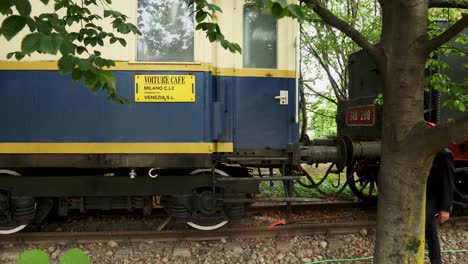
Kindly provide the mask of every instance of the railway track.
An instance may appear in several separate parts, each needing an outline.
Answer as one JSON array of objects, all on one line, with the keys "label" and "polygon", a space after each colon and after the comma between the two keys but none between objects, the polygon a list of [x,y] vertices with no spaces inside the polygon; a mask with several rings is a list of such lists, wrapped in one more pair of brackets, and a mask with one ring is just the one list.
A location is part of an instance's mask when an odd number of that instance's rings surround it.
[{"label": "railway track", "polygon": [[248,212],[251,213],[258,213],[271,211],[278,210],[286,210],[299,211],[297,210],[309,211],[329,209],[333,209],[337,210],[357,208],[364,209],[377,209],[377,203],[365,202],[339,201],[330,201],[330,202],[318,200],[317,202],[297,203],[292,203],[288,204],[284,203],[256,203],[249,207]]},{"label": "railway track", "polygon": [[157,242],[181,240],[218,240],[222,238],[246,238],[269,237],[284,236],[307,235],[312,235],[325,233],[334,234],[345,234],[358,232],[363,228],[369,228],[374,226],[376,222],[354,222],[352,223],[331,223],[309,224],[304,223],[270,227],[266,226],[260,227],[238,227],[226,228],[210,231],[191,230],[133,231],[107,232],[22,232],[9,235],[3,236],[1,242],[17,242],[30,243],[39,242],[62,241],[82,243],[97,242],[103,242],[111,240],[120,241],[129,241],[133,242],[145,240],[151,240]]},{"label": "railway track", "polygon": [[[36,241],[85,241],[117,239],[124,240],[178,240],[182,239],[189,240],[202,237],[208,240],[216,239],[220,237],[254,237],[271,236],[301,234],[311,234],[320,233],[326,229],[332,232],[336,232],[347,229],[353,231],[361,229],[370,223],[355,223],[347,225],[325,224],[317,225],[316,223],[322,218],[317,216],[317,212],[323,211],[324,209],[340,211],[347,208],[357,208],[365,210],[372,210],[373,204],[358,202],[330,202],[317,200],[312,202],[282,203],[267,203],[269,202],[256,203],[249,207],[246,218],[257,215],[261,216],[273,214],[280,219],[287,219],[289,225],[285,226],[278,226],[274,228],[265,227],[269,223],[250,223],[247,225],[255,225],[255,228],[242,227],[238,225],[234,228],[225,228],[209,232],[205,232],[189,229],[182,229],[158,231],[164,229],[171,219],[167,218],[163,221],[165,214],[162,208],[154,208],[153,212],[153,216],[162,220],[158,220],[158,225],[152,227],[145,227],[136,231],[122,230],[121,228],[111,229],[104,229],[97,231],[84,228],[75,229],[66,227],[68,223],[63,223],[64,227],[57,231],[51,231],[58,228],[43,228],[50,224],[53,226],[61,226],[62,224],[57,225],[57,220],[53,220],[41,227],[31,228],[31,230],[6,236],[2,236],[0,242],[5,241],[11,242],[12,241],[31,242]],[[308,223],[316,222],[313,224],[303,224],[309,222],[303,218],[298,221],[294,215],[304,213],[316,216],[314,220]],[[82,227],[90,223],[85,220],[93,215],[82,215],[77,222],[83,221]],[[111,212],[111,214],[100,219],[101,222],[118,217]],[[136,214],[124,214],[123,217]],[[325,217],[322,221],[328,221]],[[135,217],[139,217],[137,213]]]},{"label": "railway track", "polygon": [[[151,240],[156,242],[169,241],[175,241],[218,240],[222,238],[247,238],[270,237],[303,235],[332,234],[338,235],[345,234],[356,233],[363,229],[375,228],[376,221],[372,221],[325,223],[318,222],[321,218],[308,219],[302,219],[298,221],[290,220],[280,221],[278,226],[231,227],[227,227],[216,230],[208,231],[203,231],[191,229],[163,230],[117,231],[69,232],[23,232],[7,235],[1,237],[0,243],[7,243],[16,242],[27,243],[59,241],[83,243],[96,242],[103,242],[111,240],[136,242],[139,241]],[[321,210],[325,208],[339,209],[348,208],[372,209],[375,208],[375,204],[364,203],[360,202],[318,202],[316,203],[300,203],[291,205],[291,212],[300,211],[308,211]],[[286,204],[255,204],[249,209],[249,214],[253,214],[274,211],[287,210]],[[468,226],[468,216],[459,216],[451,218],[450,224],[458,224]],[[322,220],[327,221],[326,217]]]},{"label": "railway track", "polygon": [[[2,236],[0,243],[5,243],[18,242],[25,243],[61,241],[80,243],[101,242],[106,242],[110,240],[134,242],[149,240],[156,242],[173,241],[189,241],[212,240],[218,240],[224,238],[248,238],[271,237],[283,237],[300,235],[307,236],[320,234],[339,235],[357,233],[364,228],[375,228],[376,221],[333,223],[308,223],[302,221],[299,223],[294,223],[280,226],[244,227],[238,227],[224,228],[212,231],[188,230],[165,230],[159,231],[155,230],[147,231],[92,232],[23,232]],[[468,216],[453,217],[450,224],[464,225],[468,226]]]}]

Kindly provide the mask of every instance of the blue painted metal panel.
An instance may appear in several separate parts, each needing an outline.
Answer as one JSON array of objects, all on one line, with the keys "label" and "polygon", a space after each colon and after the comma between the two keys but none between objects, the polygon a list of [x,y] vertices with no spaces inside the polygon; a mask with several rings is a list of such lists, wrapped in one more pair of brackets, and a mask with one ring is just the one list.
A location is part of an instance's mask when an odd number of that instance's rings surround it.
[{"label": "blue painted metal panel", "polygon": [[[54,71],[0,71],[0,95],[3,100],[0,106],[0,115],[2,126],[0,133],[0,142],[217,142],[234,142],[235,149],[285,149],[289,143],[298,143],[298,125],[294,123],[295,106],[294,79],[263,77],[214,77],[208,72],[143,72],[137,74],[196,74],[196,103],[132,103],[131,107],[110,102],[104,93],[94,94],[80,84],[72,83],[69,76],[62,76]],[[116,75],[121,94],[134,102],[134,80],[135,72],[119,71]],[[280,90],[289,90],[289,104],[283,107],[274,97],[278,95]]]},{"label": "blue painted metal panel", "polygon": [[[240,149],[286,149],[289,143],[297,143],[298,137],[298,126],[294,123],[295,105],[295,101],[294,79],[263,77],[241,77],[234,80],[234,104],[234,147]],[[280,105],[278,100],[273,97],[280,95],[280,90],[287,90],[289,95],[288,105]]]},{"label": "blue painted metal panel", "polygon": [[[0,96],[2,100],[0,107],[0,114],[2,126],[0,133],[0,141],[5,142],[211,142],[210,133],[205,133],[211,114],[207,105],[207,94],[211,94],[211,87],[206,79],[211,79],[211,73],[193,73],[181,72],[160,74],[196,74],[196,103],[132,103],[131,107],[124,105],[118,105],[109,101],[104,93],[94,95],[86,88],[81,85],[72,83],[69,76],[62,76],[53,71],[0,71]],[[122,95],[133,101],[134,83],[134,72],[116,72],[118,86]]]}]

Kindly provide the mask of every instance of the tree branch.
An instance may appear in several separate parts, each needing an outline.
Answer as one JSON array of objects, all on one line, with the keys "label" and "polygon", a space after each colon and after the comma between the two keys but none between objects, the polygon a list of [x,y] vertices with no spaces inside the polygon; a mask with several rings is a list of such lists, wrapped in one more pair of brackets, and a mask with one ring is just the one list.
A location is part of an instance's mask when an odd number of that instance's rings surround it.
[{"label": "tree branch", "polygon": [[316,95],[325,99],[337,105],[338,103],[333,99],[324,95],[324,94],[318,92],[313,89],[310,85],[305,82],[303,82],[304,87],[305,86],[310,90]]},{"label": "tree branch", "polygon": [[[322,58],[321,54],[317,51],[311,42],[309,42],[305,44],[308,49],[313,55],[318,62],[321,67],[325,72],[330,83],[333,91],[338,100],[339,101],[344,100],[347,98],[343,96],[342,87],[340,87],[331,73],[330,67],[328,63],[331,61],[326,57],[327,55],[328,54],[323,54],[324,58]],[[301,33],[304,34],[309,35],[304,31],[302,29]],[[319,30],[316,34],[320,34]]]},{"label": "tree branch", "polygon": [[[420,128],[415,128],[413,133],[407,139],[408,145],[412,145],[417,149],[423,149],[427,150],[431,153],[434,153],[452,145],[461,143],[467,140],[466,136],[468,133],[468,116],[465,116],[451,123],[444,124],[434,127],[430,128],[424,124],[424,129],[420,129],[422,126],[417,126]],[[423,140],[415,140],[416,138],[419,139],[423,138]]]},{"label": "tree branch", "polygon": [[455,0],[431,0],[429,3],[429,7],[432,8],[436,7],[453,8],[457,8],[468,9],[468,1],[463,1],[463,2]]},{"label": "tree branch", "polygon": [[453,25],[438,36],[432,39],[427,41],[424,46],[424,49],[426,53],[428,53],[436,49],[445,43],[449,41],[468,26],[468,15],[465,15]]},{"label": "tree branch", "polygon": [[335,116],[331,116],[323,114],[317,111],[313,110],[310,108],[306,109],[310,112],[311,112],[318,115],[326,118],[334,119],[337,117]]},{"label": "tree branch", "polygon": [[373,45],[358,31],[343,20],[337,17],[320,3],[320,0],[302,0],[302,2],[308,4],[312,5],[312,9],[328,24],[332,26],[345,34],[358,44],[361,47],[370,55],[372,56],[379,66],[383,66],[384,62],[384,56],[382,51],[377,47]]},{"label": "tree branch", "polygon": [[[335,95],[339,101],[346,99],[341,97],[340,88],[337,83],[335,79],[333,77],[330,70],[329,65],[328,65],[323,61],[321,57],[315,49],[310,45],[309,47],[312,52],[317,59],[319,63],[325,71],[327,75],[329,81],[335,94]],[[326,58],[325,57],[326,61],[330,61]],[[326,54],[323,55],[326,56]]]}]

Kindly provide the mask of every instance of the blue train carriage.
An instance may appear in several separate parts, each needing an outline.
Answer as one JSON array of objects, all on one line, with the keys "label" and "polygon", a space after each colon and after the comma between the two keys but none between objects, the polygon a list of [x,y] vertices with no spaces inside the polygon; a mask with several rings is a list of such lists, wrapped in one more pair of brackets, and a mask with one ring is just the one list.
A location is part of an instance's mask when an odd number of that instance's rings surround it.
[{"label": "blue train carriage", "polygon": [[55,207],[60,215],[66,215],[70,210],[107,209],[141,209],[144,214],[150,214],[153,203],[158,202],[180,223],[188,223],[195,228],[206,229],[216,228],[243,216],[248,195],[258,193],[258,181],[228,181],[234,178],[248,179],[251,175],[246,167],[286,167],[292,164],[292,147],[298,143],[297,33],[299,25],[291,19],[275,20],[267,11],[259,11],[244,1],[212,1],[224,10],[216,18],[227,38],[242,45],[243,54],[233,54],[208,41],[203,32],[196,31],[193,14],[182,0],[114,1],[112,8],[128,15],[134,23],[139,25],[143,35],[138,37],[126,36],[127,48],[113,45],[101,48],[103,56],[117,61],[114,71],[120,93],[131,101],[131,106],[114,104],[102,93],[94,94],[79,83],[72,82],[70,76],[62,76],[57,71],[57,57],[37,54],[20,62],[6,59],[6,54],[19,49],[21,36],[9,42],[0,39],[0,86],[2,127],[0,134],[0,234],[6,234],[18,231],[33,222],[40,222]]}]

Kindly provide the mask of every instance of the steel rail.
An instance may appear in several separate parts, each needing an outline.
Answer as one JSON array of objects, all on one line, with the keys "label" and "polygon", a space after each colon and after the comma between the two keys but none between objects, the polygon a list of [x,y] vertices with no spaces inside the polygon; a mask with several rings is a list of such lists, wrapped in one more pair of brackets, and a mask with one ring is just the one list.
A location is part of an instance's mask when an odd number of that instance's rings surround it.
[{"label": "steel rail", "polygon": [[[291,224],[271,227],[267,226],[255,227],[230,227],[209,231],[203,231],[190,229],[172,230],[123,231],[73,232],[21,232],[9,235],[4,235],[0,237],[0,243],[10,243],[14,242],[27,243],[41,243],[55,241],[82,243],[89,243],[106,242],[110,240],[119,241],[135,242],[151,240],[155,242],[176,241],[185,241],[218,240],[224,238],[253,238],[291,236],[306,236],[322,234],[335,235],[342,235],[346,234],[357,233],[364,228],[375,228],[376,221],[356,222],[330,223],[309,223],[305,219],[299,222],[291,222]],[[447,226],[460,225],[468,225],[468,216],[452,217]]]},{"label": "steel rail", "polygon": [[375,222],[372,221],[368,222],[332,223],[316,223],[294,224],[271,227],[266,226],[258,227],[238,227],[224,228],[212,231],[188,230],[167,230],[159,231],[155,230],[143,231],[126,231],[110,232],[106,231],[90,232],[24,232],[1,236],[0,243],[20,242],[25,243],[61,241],[81,243],[100,242],[105,242],[110,240],[119,241],[127,241],[132,242],[150,240],[157,242],[170,241],[181,241],[218,240],[222,238],[247,238],[270,237],[285,236],[326,234],[342,234],[357,233],[363,228],[369,228],[375,226]]}]

